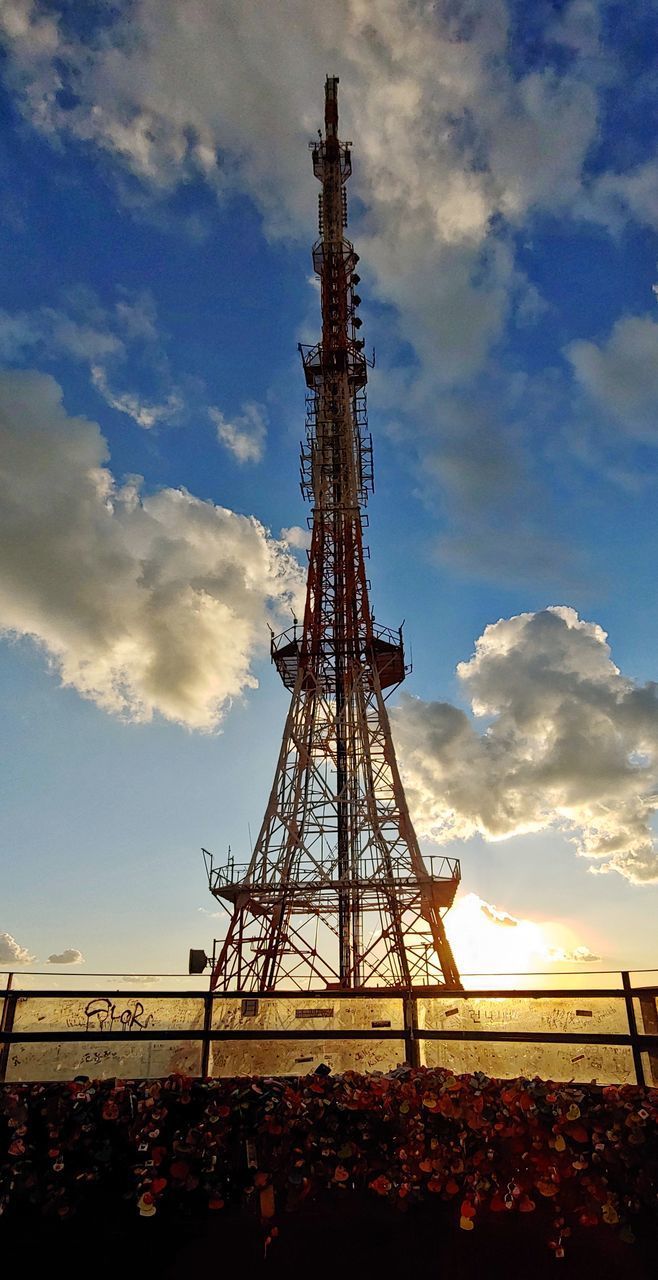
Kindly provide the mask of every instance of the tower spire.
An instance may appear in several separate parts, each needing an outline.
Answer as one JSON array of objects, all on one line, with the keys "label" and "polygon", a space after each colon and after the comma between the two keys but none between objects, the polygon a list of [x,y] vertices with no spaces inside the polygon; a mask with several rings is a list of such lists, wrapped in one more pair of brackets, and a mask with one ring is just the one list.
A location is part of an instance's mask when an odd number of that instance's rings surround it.
[{"label": "tower spire", "polygon": [[338,77],[327,77],[325,88],[325,132],[311,147],[314,174],[321,184],[318,239],[313,248],[313,263],[321,288],[322,336],[318,345],[300,347],[307,389],[306,441],[302,448],[302,491],[312,504],[312,531],[304,621],[271,640],[272,659],[292,696],[266,813],[249,864],[218,866],[208,860],[209,890],[227,907],[231,919],[214,961],[212,987],[251,990],[380,987],[461,983],[441,918],[452,903],[460,877],[459,861],[445,857],[423,859],[412,824],[396,760],[385,698],[406,676],[402,632],[376,626],[370,608],[363,539],[366,502],[373,487],[372,444],[367,429],[365,390],[368,366],[360,336],[358,256],[343,232],[347,223],[346,183],[351,174],[351,145],[338,139]]}]

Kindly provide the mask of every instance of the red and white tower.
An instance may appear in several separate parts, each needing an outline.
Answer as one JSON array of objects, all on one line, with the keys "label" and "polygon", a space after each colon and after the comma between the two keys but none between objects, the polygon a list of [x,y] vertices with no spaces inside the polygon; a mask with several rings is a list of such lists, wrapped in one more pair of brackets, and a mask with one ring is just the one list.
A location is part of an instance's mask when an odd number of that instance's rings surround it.
[{"label": "red and white tower", "polygon": [[312,537],[303,623],[272,639],[272,659],[292,696],[266,813],[249,864],[217,866],[206,853],[210,892],[229,909],[226,937],[216,945],[211,987],[242,990],[405,987],[434,984],[461,985],[444,927],[443,916],[453,902],[460,877],[459,861],[445,857],[423,858],[411,821],[395,755],[385,699],[407,674],[401,633],[375,625],[369,601],[363,535],[366,502],[373,485],[371,439],[367,431],[365,389],[368,366],[359,332],[357,254],[343,232],[347,222],[346,183],[351,173],[350,144],[338,141],[337,78],[327,77],[325,92],[325,134],[311,146],[314,173],[321,185],[318,240],[313,248],[313,264],[321,286],[322,338],[316,346],[301,349],[307,388],[306,442],[302,449],[302,488],[312,505]]}]

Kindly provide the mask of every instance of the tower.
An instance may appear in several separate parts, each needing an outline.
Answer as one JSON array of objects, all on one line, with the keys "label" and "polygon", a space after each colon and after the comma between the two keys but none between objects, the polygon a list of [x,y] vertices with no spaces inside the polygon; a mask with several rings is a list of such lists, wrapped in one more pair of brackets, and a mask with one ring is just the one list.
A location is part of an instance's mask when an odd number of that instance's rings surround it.
[{"label": "tower", "polygon": [[217,866],[205,851],[210,891],[229,909],[228,929],[214,956],[211,987],[264,992],[276,989],[408,987],[429,984],[461,985],[442,919],[454,899],[461,872],[456,858],[422,856],[410,818],[392,741],[386,698],[407,674],[401,633],[375,624],[370,605],[363,534],[368,493],[373,489],[372,446],[367,430],[365,389],[368,364],[360,334],[358,256],[343,231],[347,223],[346,183],[351,173],[351,144],[338,141],[337,78],[327,77],[325,89],[325,131],[312,146],[313,171],[320,182],[319,237],[313,248],[313,263],[321,289],[322,337],[317,346],[300,347],[307,388],[306,441],[302,448],[302,490],[313,506],[304,622],[271,639],[271,657],[292,698],[265,816],[249,864]]}]

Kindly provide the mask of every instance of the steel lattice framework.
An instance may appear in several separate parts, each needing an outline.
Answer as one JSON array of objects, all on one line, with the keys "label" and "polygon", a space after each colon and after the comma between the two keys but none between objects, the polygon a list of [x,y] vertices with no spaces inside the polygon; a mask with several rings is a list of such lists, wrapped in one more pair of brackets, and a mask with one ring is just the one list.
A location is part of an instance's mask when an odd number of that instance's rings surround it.
[{"label": "steel lattice framework", "polygon": [[319,237],[312,251],[321,289],[322,339],[315,347],[300,347],[307,385],[306,443],[302,448],[302,490],[312,503],[312,530],[304,621],[272,640],[272,658],[292,697],[267,810],[249,864],[217,866],[206,853],[210,890],[231,912],[226,936],[215,948],[211,987],[265,992],[276,988],[399,987],[441,983],[459,987],[459,976],[441,918],[452,903],[460,877],[459,861],[442,857],[424,860],[412,825],[394,751],[385,697],[406,675],[402,633],[376,626],[370,609],[363,532],[367,497],[373,486],[371,440],[367,432],[365,392],[368,365],[359,333],[357,254],[343,232],[347,222],[346,182],[351,173],[351,147],[337,138],[337,78],[328,77],[325,89],[325,133],[311,146],[314,173],[321,183]]}]

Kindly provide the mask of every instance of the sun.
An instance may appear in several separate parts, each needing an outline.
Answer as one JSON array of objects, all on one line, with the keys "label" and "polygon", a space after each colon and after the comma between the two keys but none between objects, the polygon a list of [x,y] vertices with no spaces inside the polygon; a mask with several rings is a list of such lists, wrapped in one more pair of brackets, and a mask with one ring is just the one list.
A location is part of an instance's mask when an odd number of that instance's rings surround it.
[{"label": "sun", "polygon": [[507,975],[545,970],[566,961],[576,965],[599,959],[588,948],[578,944],[572,931],[567,925],[550,922],[538,922],[513,916],[492,906],[474,893],[468,893],[457,899],[446,919],[446,930],[461,974],[498,974]]}]

